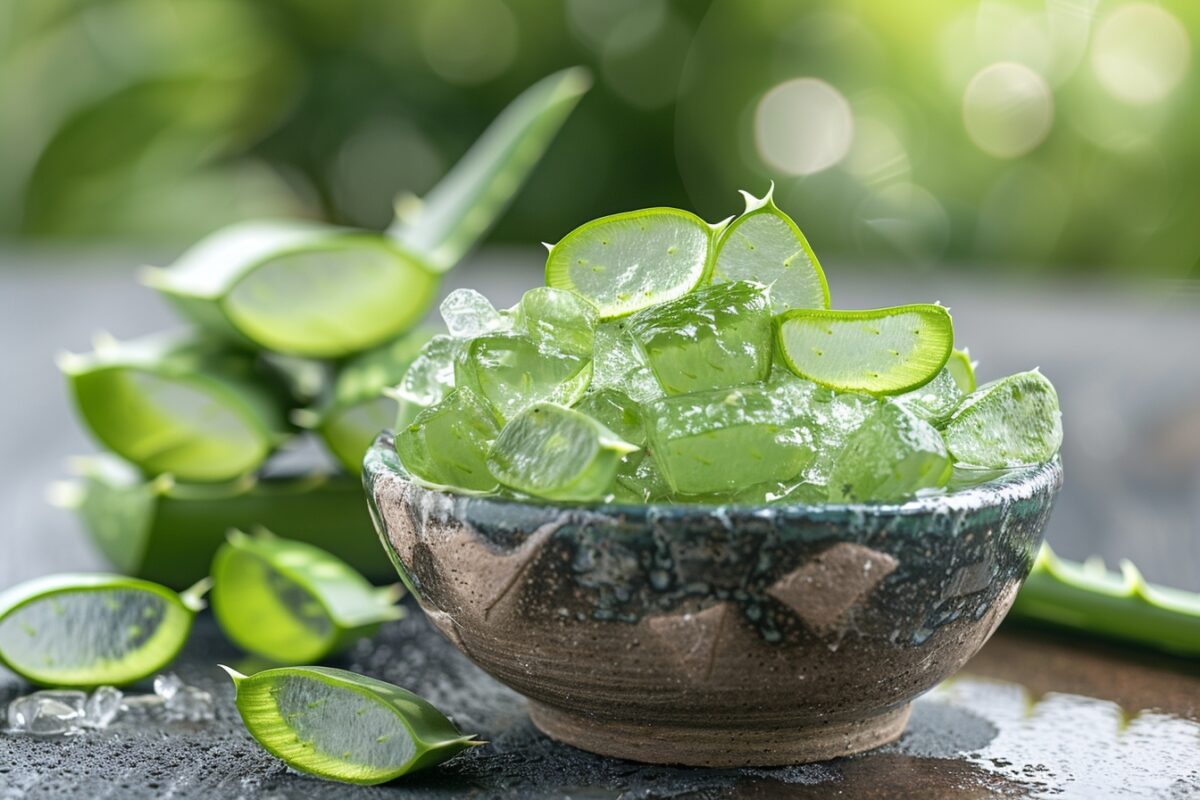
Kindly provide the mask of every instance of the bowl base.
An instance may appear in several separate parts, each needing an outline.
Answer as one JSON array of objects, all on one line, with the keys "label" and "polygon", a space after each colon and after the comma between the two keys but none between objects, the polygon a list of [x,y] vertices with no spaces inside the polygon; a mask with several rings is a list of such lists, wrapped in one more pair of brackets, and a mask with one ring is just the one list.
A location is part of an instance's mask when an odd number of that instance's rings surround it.
[{"label": "bowl base", "polygon": [[881,746],[898,738],[905,728],[911,708],[905,704],[875,716],[859,719],[827,722],[809,727],[768,728],[714,727],[699,728],[606,721],[568,713],[530,700],[530,716],[537,728],[552,738],[587,751],[607,756],[648,763],[723,768],[785,766],[821,761],[855,754]]}]

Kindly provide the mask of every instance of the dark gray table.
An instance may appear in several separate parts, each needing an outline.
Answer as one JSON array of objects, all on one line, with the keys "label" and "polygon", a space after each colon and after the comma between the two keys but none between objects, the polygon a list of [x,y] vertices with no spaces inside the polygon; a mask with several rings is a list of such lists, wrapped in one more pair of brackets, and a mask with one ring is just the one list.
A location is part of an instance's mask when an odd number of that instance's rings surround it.
[{"label": "dark gray table", "polygon": [[[0,800],[51,797],[495,797],[877,797],[1104,796],[1200,797],[1200,670],[1195,663],[1156,657],[1042,633],[1004,629],[960,675],[918,702],[908,731],[899,743],[866,756],[783,770],[706,771],[653,767],[596,757],[550,741],[531,728],[522,700],[475,669],[428,627],[418,612],[353,650],[342,665],[414,688],[491,743],[427,774],[381,788],[351,789],[292,774],[249,741],[231,707],[232,692],[214,663],[239,663],[205,615],[176,669],[187,680],[215,691],[220,711],[214,723],[128,724],[59,741],[0,736]],[[828,269],[834,297],[845,308],[939,299],[953,308],[961,342],[971,345],[985,379],[1039,364],[1059,388],[1065,413],[1067,485],[1047,535],[1059,551],[1068,556],[1133,557],[1151,579],[1200,590],[1200,372],[1193,352],[1200,341],[1200,299],[1183,286],[1079,291],[1069,285],[998,284],[989,276],[951,278],[894,271],[837,269]],[[100,327],[125,338],[172,323],[168,310],[130,279],[138,257],[44,252],[0,256],[0,333],[9,366],[7,391],[0,395],[0,498],[10,513],[0,550],[0,588],[36,574],[102,566],[69,516],[43,503],[45,485],[62,475],[64,457],[93,449],[70,415],[52,359],[58,349],[86,350],[89,334]],[[540,279],[536,251],[491,252],[454,273],[452,285],[472,284],[505,305]],[[29,688],[0,669],[0,703]]]}]

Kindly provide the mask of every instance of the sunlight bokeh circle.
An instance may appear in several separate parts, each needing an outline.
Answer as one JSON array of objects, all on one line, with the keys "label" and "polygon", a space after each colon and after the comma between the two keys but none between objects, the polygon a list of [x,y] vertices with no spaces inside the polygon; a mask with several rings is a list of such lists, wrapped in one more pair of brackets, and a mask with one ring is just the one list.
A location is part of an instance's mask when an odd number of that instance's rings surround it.
[{"label": "sunlight bokeh circle", "polygon": [[984,152],[998,158],[1014,158],[1025,154],[1039,145],[1050,131],[1054,116],[1054,104],[1051,89],[1044,78],[1028,66],[1013,62],[998,62],[985,67],[975,74],[966,87],[963,100],[963,120],[969,137]]},{"label": "sunlight bokeh circle", "polygon": [[1091,51],[1091,64],[1099,83],[1115,98],[1131,105],[1145,105],[1161,101],[1183,80],[1191,57],[1191,49],[1187,31],[1176,17],[1164,8],[1146,3],[1136,3],[1121,7],[1106,17],[1097,30]]},{"label": "sunlight bokeh circle", "polygon": [[849,103],[841,93],[827,82],[814,78],[796,78],[773,87],[758,102],[754,117],[754,136],[759,155],[767,165],[785,174],[797,176],[815,174],[838,164],[848,153],[854,138],[854,122]]}]

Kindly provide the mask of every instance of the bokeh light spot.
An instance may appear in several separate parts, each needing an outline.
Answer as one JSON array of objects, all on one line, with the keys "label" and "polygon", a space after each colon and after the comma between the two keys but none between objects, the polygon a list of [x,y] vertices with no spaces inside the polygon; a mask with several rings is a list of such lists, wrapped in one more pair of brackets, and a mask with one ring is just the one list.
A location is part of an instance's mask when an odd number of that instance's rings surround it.
[{"label": "bokeh light spot", "polygon": [[1091,54],[1091,64],[1099,82],[1113,97],[1132,105],[1144,105],[1161,101],[1178,85],[1185,75],[1191,56],[1191,50],[1187,32],[1176,17],[1162,7],[1136,2],[1117,9],[1104,19],[1096,33]]},{"label": "bokeh light spot", "polygon": [[854,123],[849,103],[841,93],[827,82],[814,78],[796,78],[775,86],[764,95],[757,105],[754,121],[755,139],[759,155],[768,166],[790,175],[810,175],[836,165],[847,155],[854,138]]},{"label": "bokeh light spot", "polygon": [[419,29],[420,50],[433,71],[448,82],[463,85],[478,84],[496,77],[510,67],[517,55],[518,27],[512,12],[502,0],[439,0],[425,6]]},{"label": "bokeh light spot", "polygon": [[1027,66],[1012,62],[998,62],[985,67],[974,76],[965,89],[963,104],[963,120],[970,139],[984,152],[999,158],[1014,158],[1029,152],[1042,142],[1052,126],[1054,115],[1054,104],[1051,91],[1044,78]]}]

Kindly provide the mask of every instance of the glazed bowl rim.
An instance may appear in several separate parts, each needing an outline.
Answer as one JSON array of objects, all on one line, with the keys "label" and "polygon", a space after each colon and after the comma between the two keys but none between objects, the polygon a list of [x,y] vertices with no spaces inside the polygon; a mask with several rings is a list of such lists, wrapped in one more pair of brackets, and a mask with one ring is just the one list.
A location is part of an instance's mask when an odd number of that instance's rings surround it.
[{"label": "glazed bowl rim", "polygon": [[393,445],[393,431],[386,429],[378,435],[365,455],[362,476],[371,497],[370,483],[377,472],[387,471],[420,492],[481,507],[568,512],[582,512],[651,520],[667,516],[681,517],[722,515],[734,518],[772,517],[794,519],[826,520],[873,517],[917,516],[941,513],[976,511],[1003,503],[1055,492],[1063,485],[1062,455],[1057,453],[1048,462],[1005,470],[994,478],[952,493],[919,496],[901,503],[861,503],[812,505],[801,503],[758,504],[718,503],[657,503],[635,504],[603,502],[585,503],[567,503],[518,499],[484,494],[470,494],[429,487],[414,479],[400,462]]}]

